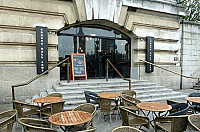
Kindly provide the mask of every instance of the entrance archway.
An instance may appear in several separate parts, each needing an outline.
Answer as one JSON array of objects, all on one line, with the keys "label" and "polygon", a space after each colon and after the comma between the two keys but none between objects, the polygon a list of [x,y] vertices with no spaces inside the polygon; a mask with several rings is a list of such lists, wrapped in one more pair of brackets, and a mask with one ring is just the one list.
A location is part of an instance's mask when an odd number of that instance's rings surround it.
[{"label": "entrance archway", "polygon": [[[103,25],[95,24],[91,24],[93,25],[87,24],[78,25],[74,25],[67,28],[66,27],[58,31],[59,41],[58,47],[59,53],[59,59],[61,60],[66,57],[70,57],[71,52],[72,53],[85,53],[86,57],[86,61],[87,71],[88,78],[105,78],[106,71],[106,67],[105,60],[109,59],[120,72],[124,77],[130,77],[131,54],[131,41],[130,37],[120,31],[110,27]],[[114,70],[114,69],[110,67],[109,70],[109,77],[112,78],[118,77],[118,75]],[[61,66],[61,79],[66,79],[66,71],[64,66]]]}]

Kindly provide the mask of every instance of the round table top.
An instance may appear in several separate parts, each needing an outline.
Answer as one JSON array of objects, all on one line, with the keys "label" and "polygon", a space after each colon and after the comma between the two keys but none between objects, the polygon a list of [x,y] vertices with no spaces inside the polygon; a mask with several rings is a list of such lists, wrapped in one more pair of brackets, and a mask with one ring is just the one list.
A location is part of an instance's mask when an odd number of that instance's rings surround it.
[{"label": "round table top", "polygon": [[55,102],[62,101],[62,97],[39,97],[41,98],[37,98],[33,100],[33,102],[40,103],[51,103]]},{"label": "round table top", "polygon": [[185,98],[187,101],[191,102],[200,103],[200,97],[189,97]]},{"label": "round table top", "polygon": [[49,117],[49,122],[53,123],[52,124],[64,126],[70,126],[82,124],[87,122],[91,120],[92,120],[93,117],[92,114],[88,113],[89,112],[79,111],[67,111],[63,112],[57,113]]},{"label": "round table top", "polygon": [[104,93],[99,93],[98,96],[102,98],[115,98],[121,96],[121,94],[120,93],[110,92],[102,92]]},{"label": "round table top", "polygon": [[172,109],[172,107],[170,105],[162,103],[156,102],[141,102],[143,103],[138,103],[136,106],[140,109],[149,111],[158,112],[162,112],[167,111]]}]

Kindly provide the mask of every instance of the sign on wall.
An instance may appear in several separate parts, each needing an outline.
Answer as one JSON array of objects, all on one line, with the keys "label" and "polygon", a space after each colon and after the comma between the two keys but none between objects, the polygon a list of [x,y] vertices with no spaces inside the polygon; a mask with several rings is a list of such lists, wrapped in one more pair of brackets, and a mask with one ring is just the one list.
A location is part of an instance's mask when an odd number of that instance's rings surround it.
[{"label": "sign on wall", "polygon": [[76,53],[72,53],[71,56],[72,66],[72,70],[73,82],[75,79],[75,77],[84,77],[85,75],[85,79],[87,82],[87,76],[86,67],[86,63],[85,54]]},{"label": "sign on wall", "polygon": [[[150,36],[146,37],[146,61],[151,62],[149,63],[154,63],[154,37],[148,37]],[[148,73],[150,73],[154,71],[154,66],[150,64],[146,63],[146,70],[144,70]]]},{"label": "sign on wall", "polygon": [[48,69],[48,31],[47,27],[36,26],[36,56],[37,70],[37,74],[41,74],[42,73]]}]

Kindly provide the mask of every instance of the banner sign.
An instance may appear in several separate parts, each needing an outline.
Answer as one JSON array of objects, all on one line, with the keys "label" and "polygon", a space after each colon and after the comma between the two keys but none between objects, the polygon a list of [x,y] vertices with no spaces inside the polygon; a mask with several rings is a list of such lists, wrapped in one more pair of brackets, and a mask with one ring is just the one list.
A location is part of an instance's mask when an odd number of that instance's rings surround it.
[{"label": "banner sign", "polygon": [[48,70],[48,31],[47,27],[36,26],[36,56],[37,70],[37,74],[40,74],[47,70]]},{"label": "banner sign", "polygon": [[[146,61],[151,62],[149,63],[154,63],[154,37],[146,37]],[[147,63],[146,64],[146,71],[145,69],[146,73],[150,73],[154,71],[154,66]]]}]

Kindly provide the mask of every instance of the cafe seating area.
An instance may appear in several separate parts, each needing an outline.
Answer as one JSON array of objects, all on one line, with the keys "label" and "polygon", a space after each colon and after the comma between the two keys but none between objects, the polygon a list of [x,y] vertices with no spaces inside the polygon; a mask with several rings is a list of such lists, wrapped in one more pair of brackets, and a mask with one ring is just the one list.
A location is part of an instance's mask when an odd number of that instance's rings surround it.
[{"label": "cafe seating area", "polygon": [[[64,131],[79,132],[90,132],[101,131],[101,126],[105,131],[106,127],[110,130],[108,131],[117,132],[127,132],[158,131],[178,132],[179,131],[200,131],[200,124],[199,122],[200,116],[198,108],[197,108],[200,102],[200,97],[196,94],[193,93],[188,95],[189,96],[182,101],[186,103],[184,103],[172,100],[168,100],[164,103],[158,102],[145,102],[141,101],[137,98],[137,93],[133,90],[125,90],[120,93],[112,92],[107,92],[97,93],[90,91],[84,91],[83,93],[85,97],[86,102],[76,106],[74,109],[70,110],[64,111],[64,105],[67,100],[63,100],[63,97],[61,93],[54,93],[50,94],[45,97],[40,97],[33,100],[35,104],[29,104],[24,102],[13,100],[16,110],[11,110],[6,112],[0,113],[0,118],[4,118],[5,115],[8,119],[0,122],[0,129],[6,129],[9,131],[17,130],[21,127],[20,131],[31,132],[35,132],[39,131],[43,132],[60,132]],[[103,123],[107,124],[102,126]],[[15,127],[12,125],[15,124]]]}]

